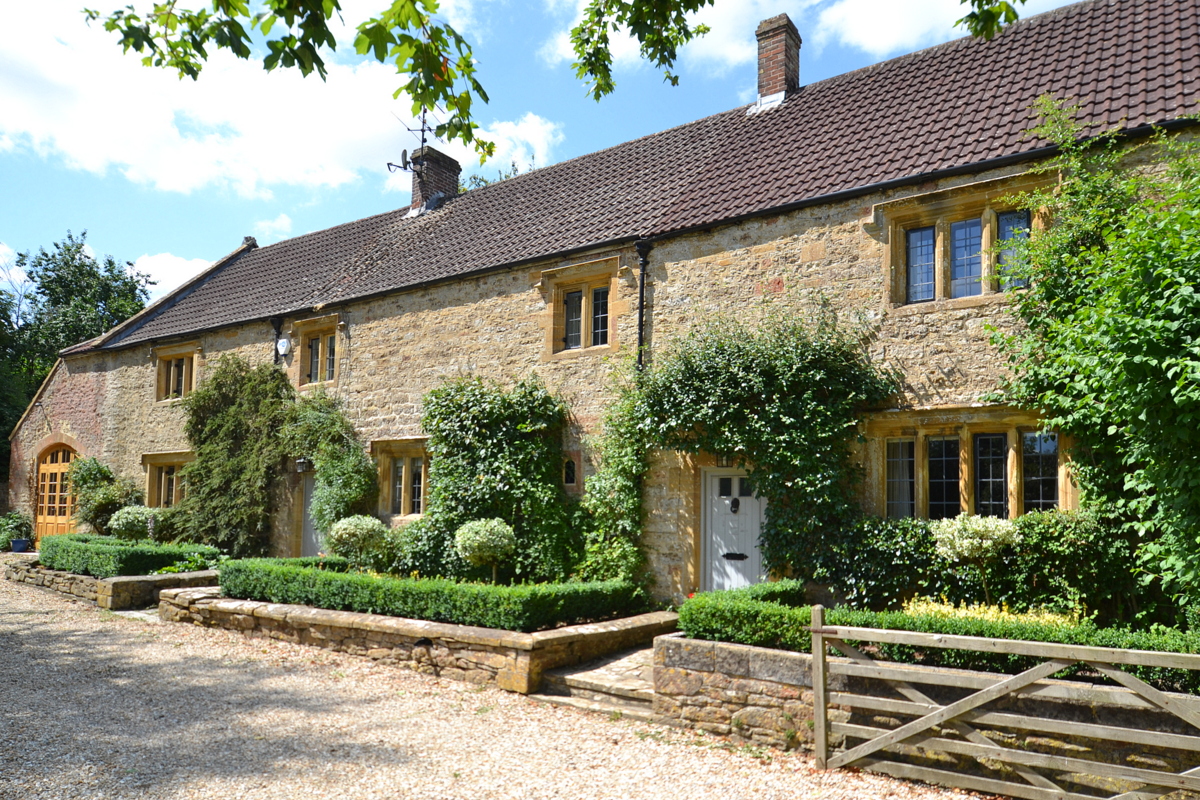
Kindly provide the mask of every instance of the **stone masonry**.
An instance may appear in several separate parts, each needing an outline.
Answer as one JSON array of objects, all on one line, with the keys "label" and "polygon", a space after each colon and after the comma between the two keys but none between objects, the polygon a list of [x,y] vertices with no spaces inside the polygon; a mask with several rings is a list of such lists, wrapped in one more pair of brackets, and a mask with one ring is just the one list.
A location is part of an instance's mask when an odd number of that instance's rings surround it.
[{"label": "stone masonry", "polygon": [[161,575],[137,576],[120,576],[104,579],[43,568],[34,558],[8,564],[3,575],[6,579],[49,589],[96,603],[101,609],[118,610],[150,607],[158,604],[160,592],[166,589],[214,586],[217,582],[217,573],[211,570]]}]

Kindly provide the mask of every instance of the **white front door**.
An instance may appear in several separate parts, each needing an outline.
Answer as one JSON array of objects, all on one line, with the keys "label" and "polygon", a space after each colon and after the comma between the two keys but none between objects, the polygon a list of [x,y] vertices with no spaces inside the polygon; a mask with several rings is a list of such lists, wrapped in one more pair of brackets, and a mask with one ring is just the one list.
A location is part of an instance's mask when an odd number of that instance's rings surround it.
[{"label": "white front door", "polygon": [[761,553],[758,542],[765,516],[766,501],[754,495],[744,473],[728,470],[723,470],[705,475],[706,513],[706,545],[708,568],[707,590],[732,589],[764,581]]},{"label": "white front door", "polygon": [[303,515],[301,549],[301,556],[306,557],[317,556],[320,550],[320,545],[316,530],[310,512],[313,492],[315,485],[315,473],[310,472],[303,475]]}]

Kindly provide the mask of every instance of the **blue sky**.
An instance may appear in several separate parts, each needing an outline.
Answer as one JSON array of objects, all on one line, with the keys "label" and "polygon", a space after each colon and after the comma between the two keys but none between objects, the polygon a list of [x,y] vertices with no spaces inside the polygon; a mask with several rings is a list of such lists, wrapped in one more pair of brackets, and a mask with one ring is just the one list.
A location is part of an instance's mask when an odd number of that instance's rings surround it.
[{"label": "blue sky", "polygon": [[[409,175],[389,175],[384,165],[415,145],[407,101],[390,97],[403,80],[386,66],[359,60],[351,47],[354,26],[385,5],[387,0],[343,0],[345,27],[338,33],[343,46],[329,58],[329,81],[284,72],[264,73],[258,60],[246,62],[218,52],[196,83],[140,64],[135,55],[122,55],[113,35],[83,21],[83,0],[0,0],[6,25],[0,26],[0,264],[86,228],[93,250],[130,261],[159,280],[154,294],[166,292],[254,234],[262,245],[408,204]],[[492,99],[476,116],[497,146],[497,157],[482,168],[463,147],[438,145],[464,163],[464,173],[491,175],[511,162],[544,166],[751,102],[756,88],[754,27],[760,20],[786,11],[802,33],[801,83],[812,82],[963,35],[952,24],[964,11],[958,0],[720,0],[699,15],[714,31],[681,51],[679,87],[668,86],[625,39],[615,44],[617,93],[596,104],[573,74],[566,36],[585,3],[580,0],[453,0],[439,12],[474,43],[480,78]],[[1025,15],[1067,4],[1059,0],[1029,0]]]}]

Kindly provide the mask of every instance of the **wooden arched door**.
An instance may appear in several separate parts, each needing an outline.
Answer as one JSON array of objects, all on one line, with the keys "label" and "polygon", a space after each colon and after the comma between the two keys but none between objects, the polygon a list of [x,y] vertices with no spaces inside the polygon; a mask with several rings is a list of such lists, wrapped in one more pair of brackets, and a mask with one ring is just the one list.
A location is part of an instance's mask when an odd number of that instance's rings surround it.
[{"label": "wooden arched door", "polygon": [[66,445],[58,445],[44,452],[38,462],[36,515],[35,520],[35,535],[38,540],[43,536],[74,532],[74,496],[70,490],[67,472],[71,463],[78,455]]}]

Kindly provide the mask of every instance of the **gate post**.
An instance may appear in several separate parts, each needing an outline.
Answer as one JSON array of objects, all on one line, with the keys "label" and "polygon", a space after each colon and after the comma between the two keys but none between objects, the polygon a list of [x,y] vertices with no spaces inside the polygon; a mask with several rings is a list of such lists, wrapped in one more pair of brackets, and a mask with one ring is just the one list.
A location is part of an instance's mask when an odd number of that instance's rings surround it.
[{"label": "gate post", "polygon": [[811,637],[812,641],[811,675],[812,679],[815,761],[815,766],[819,769],[827,769],[828,749],[827,686],[826,649],[823,633],[825,622],[823,605],[812,605]]}]

